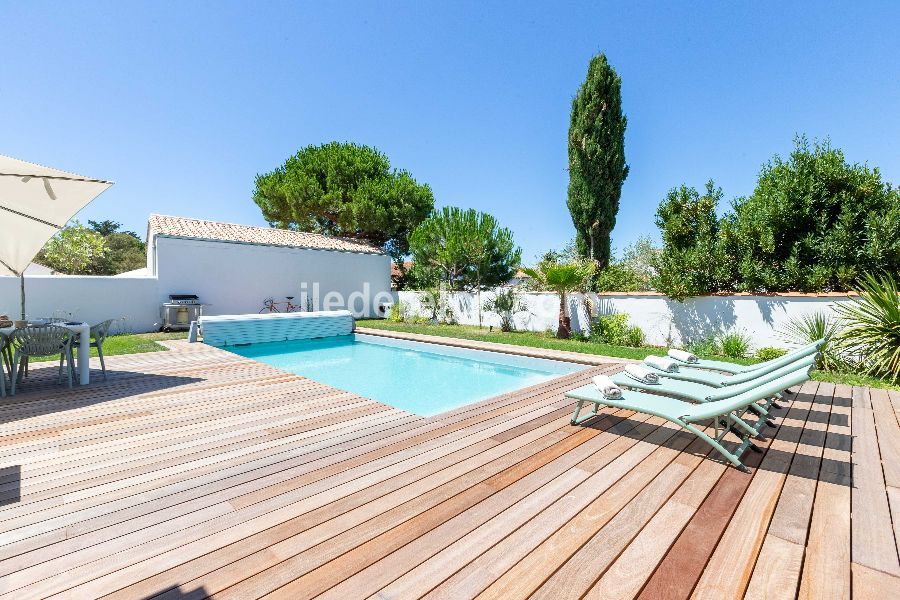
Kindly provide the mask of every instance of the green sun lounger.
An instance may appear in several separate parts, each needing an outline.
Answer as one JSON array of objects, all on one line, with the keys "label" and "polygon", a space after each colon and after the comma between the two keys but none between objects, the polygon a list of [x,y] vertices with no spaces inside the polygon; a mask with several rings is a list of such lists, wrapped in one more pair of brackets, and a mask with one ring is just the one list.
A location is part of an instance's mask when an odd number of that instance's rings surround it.
[{"label": "green sun lounger", "polygon": [[[768,373],[760,374],[754,379],[747,382],[717,388],[694,382],[668,378],[668,372],[659,372],[660,380],[657,384],[636,380],[623,371],[612,376],[612,382],[621,387],[670,396],[693,402],[702,403],[729,398],[756,389],[760,386],[797,371],[807,372],[815,363],[817,354],[814,354]],[[762,402],[750,404],[749,408],[762,417],[767,418],[772,405],[781,394],[774,394]]]},{"label": "green sun lounger", "polygon": [[[700,363],[681,363],[677,372],[664,371],[646,363],[643,365],[655,370],[657,374],[668,379],[680,380],[699,383],[715,387],[720,387],[751,382],[762,375],[770,373],[789,365],[796,364],[817,353],[822,341],[820,340],[816,342],[790,352],[781,357],[754,365],[743,366],[730,363],[721,363],[743,369],[739,372],[721,373],[714,370],[703,370],[707,367],[698,368]],[[719,361],[700,361],[704,363],[720,363]]]},{"label": "green sun lounger", "polygon": [[[809,368],[798,370],[730,398],[696,404],[670,397],[629,390],[624,390],[621,398],[615,399],[607,398],[592,384],[567,392],[566,396],[576,401],[576,407],[571,421],[573,425],[581,424],[597,415],[599,409],[605,406],[633,411],[660,417],[690,432],[711,446],[733,465],[743,471],[750,471],[739,459],[752,444],[751,437],[757,433],[754,427],[747,430],[748,425],[738,416],[752,404],[771,397],[787,388],[805,382],[809,377]],[[740,432],[741,442],[734,451],[730,451],[720,442],[729,431]],[[695,425],[712,420],[714,436],[709,435]],[[593,409],[589,415],[578,417],[585,403],[593,404]]]},{"label": "green sun lounger", "polygon": [[687,362],[668,356],[685,368],[720,371],[732,374],[742,374],[764,370],[770,370],[817,352],[825,340],[821,339],[803,347],[793,350],[778,358],[751,365],[741,365],[724,361],[700,359],[696,362]]}]

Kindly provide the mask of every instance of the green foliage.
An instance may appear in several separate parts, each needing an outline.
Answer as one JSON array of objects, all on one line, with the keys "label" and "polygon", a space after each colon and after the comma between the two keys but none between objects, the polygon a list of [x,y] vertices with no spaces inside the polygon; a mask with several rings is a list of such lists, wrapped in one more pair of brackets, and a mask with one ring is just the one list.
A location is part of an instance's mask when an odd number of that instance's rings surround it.
[{"label": "green foliage", "polygon": [[104,239],[108,250],[105,255],[98,257],[93,261],[89,269],[92,275],[113,275],[146,267],[147,261],[145,243],[130,232],[118,232],[114,231],[104,236]]},{"label": "green foliage", "polygon": [[410,247],[413,257],[413,278],[420,284],[435,285],[442,282],[451,290],[478,290],[506,283],[515,273],[521,259],[521,250],[515,245],[511,231],[501,227],[493,216],[470,209],[466,210],[454,207],[443,207],[420,224],[410,236]]},{"label": "green foliage", "polygon": [[102,236],[107,237],[113,234],[126,234],[136,239],[140,240],[140,238],[135,232],[122,230],[122,225],[120,222],[109,220],[98,221],[88,220],[88,227]]},{"label": "green foliage", "polygon": [[577,245],[582,256],[597,261],[600,267],[608,266],[610,257],[610,233],[615,225],[623,183],[629,171],[624,154],[624,135],[627,123],[621,107],[621,80],[604,55],[600,54],[591,59],[586,79],[573,99],[568,140],[568,153],[570,178],[567,203],[577,234]]},{"label": "green foliage", "polygon": [[641,237],[634,243],[626,246],[621,259],[612,259],[607,267],[599,270],[594,280],[594,290],[600,292],[612,291],[621,292],[649,291],[653,289],[653,284],[656,274],[656,263],[659,250],[654,247],[650,239],[646,237]]},{"label": "green foliage", "polygon": [[425,320],[434,323],[455,323],[456,321],[452,307],[446,298],[445,294],[438,288],[428,288],[420,292],[420,304],[426,310]]},{"label": "green foliage", "polygon": [[593,341],[619,346],[632,347],[641,347],[645,340],[645,334],[638,326],[630,325],[627,314],[619,313],[600,316],[592,327],[590,339]]},{"label": "green foliage", "polygon": [[788,342],[803,346],[808,345],[821,339],[826,340],[820,350],[820,355],[816,365],[818,369],[831,372],[847,369],[847,364],[833,343],[841,328],[839,321],[826,313],[820,311],[796,316],[787,321],[780,332],[781,337]]},{"label": "green foliage", "polygon": [[256,176],[253,198],[267,222],[277,227],[359,239],[381,247],[396,260],[408,253],[408,238],[413,229],[426,218],[434,206],[433,193],[427,184],[419,184],[407,171],[392,169],[386,156],[373,147],[348,143],[332,142],[318,146],[308,146],[286,160],[284,164],[271,172]]},{"label": "green foliage", "polygon": [[826,142],[810,145],[804,137],[797,137],[794,150],[786,160],[776,156],[762,167],[754,192],[748,197],[734,200],[731,212],[718,219],[715,209],[723,194],[710,180],[703,195],[685,186],[671,190],[658,209],[656,222],[662,233],[664,246],[656,261],[655,288],[678,300],[691,296],[718,292],[743,291],[759,292],[845,290],[864,272],[900,271],[900,190],[882,181],[879,169],[846,162],[843,153]]},{"label": "green foliage", "polygon": [[686,343],[686,349],[698,356],[711,357],[724,357],[736,359],[746,358],[750,354],[751,338],[743,331],[730,331],[714,335],[696,339]]},{"label": "green foliage", "polygon": [[859,296],[852,298],[850,303],[837,305],[836,309],[845,327],[836,340],[837,346],[846,354],[858,357],[866,373],[886,378],[896,383],[900,382],[900,295],[900,289],[894,276],[887,274],[877,277],[867,274],[858,285]]},{"label": "green foliage", "polygon": [[761,347],[756,352],[754,356],[761,361],[767,361],[779,358],[789,352],[785,349],[776,347]]},{"label": "green foliage", "polygon": [[501,323],[501,331],[509,332],[514,330],[514,318],[516,314],[527,311],[527,305],[523,302],[513,289],[505,289],[497,292],[494,297],[487,300],[484,304],[484,310],[495,313],[500,317]]},{"label": "green foliage", "polygon": [[663,249],[654,258],[655,275],[653,282],[655,289],[677,300],[727,288],[730,277],[731,263],[727,258],[724,241],[719,236],[719,220],[716,214],[716,207],[722,197],[722,191],[710,179],[706,185],[705,194],[701,195],[696,189],[683,185],[669,191],[666,198],[659,206],[656,215],[656,223],[662,233]]},{"label": "green foliage", "polygon": [[408,320],[409,313],[407,305],[399,301],[391,306],[389,315],[388,315],[387,319],[392,322],[404,322]]},{"label": "green foliage", "polygon": [[441,291],[437,288],[429,288],[420,292],[419,300],[422,307],[426,310],[427,316],[432,322],[437,322],[443,305]]},{"label": "green foliage", "polygon": [[536,285],[555,292],[559,295],[560,300],[559,323],[556,336],[560,338],[567,338],[571,335],[570,319],[567,313],[567,305],[566,298],[568,293],[587,289],[590,281],[595,271],[595,263],[591,261],[580,261],[568,263],[559,263],[552,260],[545,260],[535,268],[522,268],[523,272],[534,280]]},{"label": "green foliage", "polygon": [[900,191],[883,182],[879,170],[863,165],[847,163],[842,152],[830,146],[829,142],[809,144],[804,137],[797,137],[793,152],[786,160],[776,156],[761,169],[755,191],[748,197],[734,201],[734,214],[726,229],[733,246],[740,290],[764,291],[848,289],[850,283],[865,272],[881,271],[896,272],[900,269]]},{"label": "green foliage", "polygon": [[697,356],[715,356],[719,355],[719,346],[715,337],[705,337],[690,341],[686,345],[686,349]]},{"label": "green foliage", "polygon": [[104,258],[108,251],[105,239],[99,234],[81,225],[77,220],[73,220],[70,224],[63,228],[52,238],[48,241],[35,259],[35,261],[61,273],[70,274],[89,274],[91,265],[95,262]]},{"label": "green foliage", "polygon": [[751,341],[748,335],[744,332],[732,331],[720,335],[716,341],[717,343],[718,354],[732,358],[741,358],[745,357],[749,354]]}]

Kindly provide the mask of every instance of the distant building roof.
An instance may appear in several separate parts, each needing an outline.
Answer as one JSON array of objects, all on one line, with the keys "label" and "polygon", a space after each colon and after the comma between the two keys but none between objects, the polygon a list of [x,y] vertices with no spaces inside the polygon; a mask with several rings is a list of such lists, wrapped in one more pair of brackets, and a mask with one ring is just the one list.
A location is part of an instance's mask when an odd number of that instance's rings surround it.
[{"label": "distant building roof", "polygon": [[241,243],[352,252],[375,254],[382,254],[382,249],[362,241],[305,232],[299,232],[283,229],[242,225],[197,219],[151,214],[148,223],[148,238],[155,234],[173,237]]}]

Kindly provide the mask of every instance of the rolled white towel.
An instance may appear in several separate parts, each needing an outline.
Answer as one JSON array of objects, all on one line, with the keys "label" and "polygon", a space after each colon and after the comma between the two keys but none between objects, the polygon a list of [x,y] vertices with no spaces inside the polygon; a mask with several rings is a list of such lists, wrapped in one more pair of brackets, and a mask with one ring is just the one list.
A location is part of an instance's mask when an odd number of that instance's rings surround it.
[{"label": "rolled white towel", "polygon": [[667,372],[677,372],[679,367],[676,361],[668,357],[662,357],[654,355],[650,355],[644,359],[644,363],[654,368]]},{"label": "rolled white towel", "polygon": [[659,376],[650,369],[642,365],[632,364],[628,364],[625,368],[626,375],[638,381],[649,384],[659,384]]},{"label": "rolled white towel", "polygon": [[605,375],[598,375],[592,378],[593,383],[601,392],[605,398],[612,399],[618,399],[622,397],[622,389],[615,384],[611,379],[611,378]]},{"label": "rolled white towel", "polygon": [[692,364],[697,363],[699,360],[697,356],[687,351],[678,349],[670,349],[668,352],[668,356],[674,359],[685,363]]}]

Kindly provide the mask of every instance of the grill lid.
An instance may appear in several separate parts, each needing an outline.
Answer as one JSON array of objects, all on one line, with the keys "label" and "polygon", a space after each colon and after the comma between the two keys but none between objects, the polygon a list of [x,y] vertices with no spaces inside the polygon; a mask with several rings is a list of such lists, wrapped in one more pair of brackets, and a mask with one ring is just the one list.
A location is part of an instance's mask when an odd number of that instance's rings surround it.
[{"label": "grill lid", "polygon": [[169,297],[170,301],[174,303],[181,303],[185,304],[192,303],[198,303],[199,299],[197,295],[193,294],[170,294]]}]

